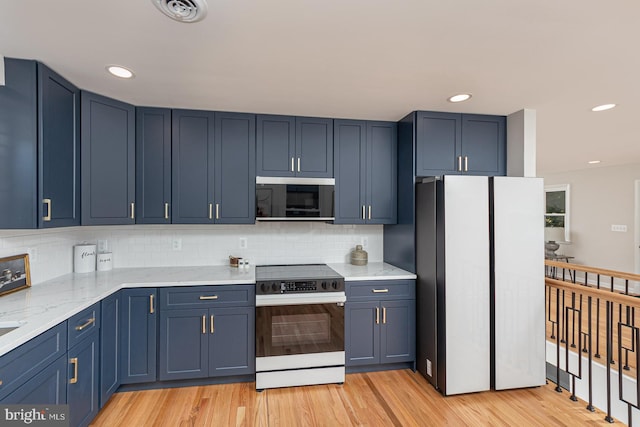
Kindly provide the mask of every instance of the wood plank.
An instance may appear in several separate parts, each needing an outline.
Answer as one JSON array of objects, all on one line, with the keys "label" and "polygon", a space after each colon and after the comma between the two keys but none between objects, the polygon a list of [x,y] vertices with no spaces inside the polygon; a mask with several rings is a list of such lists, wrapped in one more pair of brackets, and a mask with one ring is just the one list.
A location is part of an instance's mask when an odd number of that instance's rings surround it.
[{"label": "wood plank", "polygon": [[585,401],[573,402],[568,399],[569,393],[556,393],[553,384],[541,387],[496,392],[492,391],[443,398],[420,374],[407,370],[399,370],[347,375],[345,385],[336,384],[272,389],[257,393],[254,383],[242,383],[116,393],[98,415],[92,425],[97,426],[260,426],[434,426],[447,425],[464,426],[493,425],[497,426],[586,425],[608,425],[602,412],[591,413],[585,409]]}]

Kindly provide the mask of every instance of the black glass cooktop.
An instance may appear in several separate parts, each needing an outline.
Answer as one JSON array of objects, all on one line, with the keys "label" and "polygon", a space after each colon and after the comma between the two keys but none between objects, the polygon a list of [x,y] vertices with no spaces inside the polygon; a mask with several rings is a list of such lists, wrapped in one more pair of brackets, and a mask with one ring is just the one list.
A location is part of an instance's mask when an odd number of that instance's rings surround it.
[{"label": "black glass cooktop", "polygon": [[255,273],[256,277],[256,281],[281,280],[310,280],[339,279],[343,277],[325,264],[298,264],[296,265],[268,265],[256,266]]}]

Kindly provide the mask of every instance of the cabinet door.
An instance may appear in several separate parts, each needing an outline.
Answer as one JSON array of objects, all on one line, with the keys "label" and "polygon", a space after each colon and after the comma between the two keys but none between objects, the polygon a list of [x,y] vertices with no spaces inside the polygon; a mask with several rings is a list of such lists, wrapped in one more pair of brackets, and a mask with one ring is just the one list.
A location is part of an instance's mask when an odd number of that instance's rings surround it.
[{"label": "cabinet door", "polygon": [[172,110],[172,213],[173,223],[214,223],[214,184],[213,180],[214,158],[214,113],[205,111]]},{"label": "cabinet door", "polygon": [[52,404],[59,405],[66,404],[67,400],[67,357],[65,356],[59,358],[53,363],[32,378],[2,400],[2,404]]},{"label": "cabinet door", "polygon": [[295,163],[296,176],[305,177],[313,177],[328,178],[333,177],[333,119],[296,117],[296,156]]},{"label": "cabinet door", "polygon": [[256,122],[256,144],[257,160],[256,175],[261,176],[273,177],[276,176],[294,176],[295,160],[295,118],[286,116],[264,115],[257,115]]},{"label": "cabinet door", "polygon": [[461,144],[461,114],[429,112],[417,112],[416,117],[416,176],[428,176],[460,173],[460,161],[459,156]]},{"label": "cabinet door", "polygon": [[467,173],[477,175],[486,175],[490,176],[506,174],[506,118],[502,116],[474,115],[462,115],[462,149],[461,154],[463,158],[463,170]]},{"label": "cabinet door", "polygon": [[345,338],[346,366],[352,366],[374,364],[380,363],[380,336],[379,329],[381,318],[379,303],[375,301],[373,302],[347,302],[345,306]]},{"label": "cabinet door", "polygon": [[44,65],[38,63],[38,111],[39,115],[38,142],[40,171],[39,178],[39,225],[44,228],[64,226],[80,226],[80,149],[79,145],[80,129],[80,90]]},{"label": "cabinet door", "polygon": [[255,374],[255,307],[235,307],[231,308],[209,309],[209,376],[221,376]]},{"label": "cabinet door", "polygon": [[120,331],[120,308],[121,306],[120,293],[118,292],[106,298],[101,303],[100,348],[100,407],[103,407],[110,397],[117,389],[120,385],[120,341],[119,337]]},{"label": "cabinet door", "polygon": [[121,340],[120,362],[121,370],[121,384],[152,382],[156,381],[157,352],[156,348],[157,338],[157,290],[153,288],[142,288],[138,289],[122,289],[121,332],[120,336]]},{"label": "cabinet door", "polygon": [[380,340],[381,350],[380,363],[387,363],[410,362],[415,360],[415,300],[401,300],[397,301],[381,301],[381,319]]},{"label": "cabinet door", "polygon": [[81,122],[82,194],[82,225],[133,224],[135,220],[135,111],[133,106],[125,103],[88,92],[83,91],[81,96],[82,106]]},{"label": "cabinet door", "polygon": [[366,192],[367,208],[367,223],[374,224],[393,224],[397,222],[397,124],[388,122],[367,122],[367,188]]},{"label": "cabinet door", "polygon": [[160,313],[160,329],[159,380],[165,380],[200,378],[208,377],[208,358],[209,314],[208,310],[168,310]]},{"label": "cabinet door", "polygon": [[365,222],[366,160],[366,122],[349,120],[334,120],[334,168],[336,181],[335,186],[335,224],[361,224]]},{"label": "cabinet door", "polygon": [[97,413],[99,409],[99,389],[98,385],[99,363],[99,336],[97,332],[69,350],[68,355],[69,359],[68,372],[67,397],[69,408],[69,420],[71,426],[87,426]]},{"label": "cabinet door", "polygon": [[0,228],[38,228],[37,189],[37,112],[36,61],[31,61],[5,58],[5,85],[0,87],[0,146],[2,150],[0,157],[0,200],[9,202],[0,203]]},{"label": "cabinet door", "polygon": [[256,168],[255,163],[256,150],[255,143],[255,115],[234,113],[215,113],[215,211],[216,223],[237,224],[255,223],[255,172]]},{"label": "cabinet door", "polygon": [[171,223],[170,207],[171,203],[171,110],[159,108],[136,108],[136,223],[153,224],[166,224]]}]

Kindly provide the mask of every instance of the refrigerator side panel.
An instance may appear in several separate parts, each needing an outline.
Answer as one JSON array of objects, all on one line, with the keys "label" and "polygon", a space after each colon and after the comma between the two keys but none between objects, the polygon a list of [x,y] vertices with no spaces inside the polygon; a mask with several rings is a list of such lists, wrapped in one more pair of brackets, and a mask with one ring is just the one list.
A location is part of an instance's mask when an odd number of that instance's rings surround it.
[{"label": "refrigerator side panel", "polygon": [[543,180],[538,178],[495,177],[493,184],[494,251],[495,327],[495,390],[545,385],[545,294],[544,271],[544,197]]},{"label": "refrigerator side panel", "polygon": [[416,321],[417,369],[434,387],[439,388],[438,379],[437,339],[436,302],[436,182],[416,184],[416,247],[417,251],[416,264],[418,278],[416,282]]},{"label": "refrigerator side panel", "polygon": [[489,200],[488,177],[474,176],[446,176],[444,180],[445,216],[445,258],[446,280],[445,288],[446,368],[446,387],[443,394],[448,395],[488,390],[490,385],[490,264],[489,219]]}]

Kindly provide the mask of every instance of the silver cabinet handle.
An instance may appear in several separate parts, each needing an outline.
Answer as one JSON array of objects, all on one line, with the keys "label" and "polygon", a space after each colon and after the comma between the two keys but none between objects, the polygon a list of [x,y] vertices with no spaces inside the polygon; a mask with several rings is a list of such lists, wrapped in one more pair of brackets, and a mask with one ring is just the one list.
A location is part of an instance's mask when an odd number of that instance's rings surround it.
[{"label": "silver cabinet handle", "polygon": [[215,219],[219,219],[219,205],[220,204],[216,203],[215,208]]},{"label": "silver cabinet handle", "polygon": [[130,205],[131,214],[130,218],[133,219],[135,219],[135,204],[133,201]]},{"label": "silver cabinet handle", "polygon": [[211,203],[208,204],[209,208],[208,217],[209,219],[213,219],[213,214],[212,212],[213,208],[213,204]]},{"label": "silver cabinet handle", "polygon": [[296,171],[294,169],[294,157],[292,157],[291,160],[291,170],[292,172]]},{"label": "silver cabinet handle", "polygon": [[206,334],[206,315],[203,315],[202,318],[202,334]]},{"label": "silver cabinet handle", "polygon": [[372,289],[372,292],[375,293],[387,293],[390,291],[386,288],[384,289]]},{"label": "silver cabinet handle", "polygon": [[464,159],[464,171],[467,172],[468,170],[468,156],[465,156]]},{"label": "silver cabinet handle", "polygon": [[200,296],[199,299],[202,300],[217,300],[218,298],[218,296],[217,295],[214,295],[210,296]]},{"label": "silver cabinet handle", "polygon": [[164,206],[164,217],[165,219],[169,219],[169,203],[165,203]]},{"label": "silver cabinet handle", "polygon": [[376,324],[379,324],[380,322],[380,312],[379,307],[375,307],[376,313]]},{"label": "silver cabinet handle", "polygon": [[78,381],[78,358],[76,357],[77,358],[72,358],[70,359],[70,363],[74,365],[74,374],[73,378],[70,379],[69,383],[72,384],[76,384]]},{"label": "silver cabinet handle", "polygon": [[301,171],[301,167],[300,165],[301,161],[299,156],[297,159],[297,172],[300,172]]},{"label": "silver cabinet handle", "polygon": [[462,156],[458,156],[458,169],[456,170],[461,171],[462,171]]},{"label": "silver cabinet handle", "polygon": [[214,325],[214,315],[211,315],[210,318],[210,333],[213,334],[215,330]]},{"label": "silver cabinet handle", "polygon": [[154,312],[154,295],[152,294],[149,296],[150,300],[150,314],[153,314]]},{"label": "silver cabinet handle", "polygon": [[95,322],[95,317],[89,319],[83,324],[75,327],[76,332],[77,331],[81,331],[83,330]]},{"label": "silver cabinet handle", "polygon": [[362,218],[363,220],[367,219],[365,217],[365,212],[366,208],[365,205],[362,205]]},{"label": "silver cabinet handle", "polygon": [[368,219],[370,220],[372,219],[372,215],[371,211],[372,211],[371,205],[369,205],[368,208]]},{"label": "silver cabinet handle", "polygon": [[44,199],[43,200],[43,205],[44,203],[47,207],[47,215],[43,216],[43,221],[51,221],[52,213],[51,211],[52,207],[52,203],[51,199],[46,198]]},{"label": "silver cabinet handle", "polygon": [[386,324],[386,307],[383,306],[382,311],[382,323],[385,324]]}]

